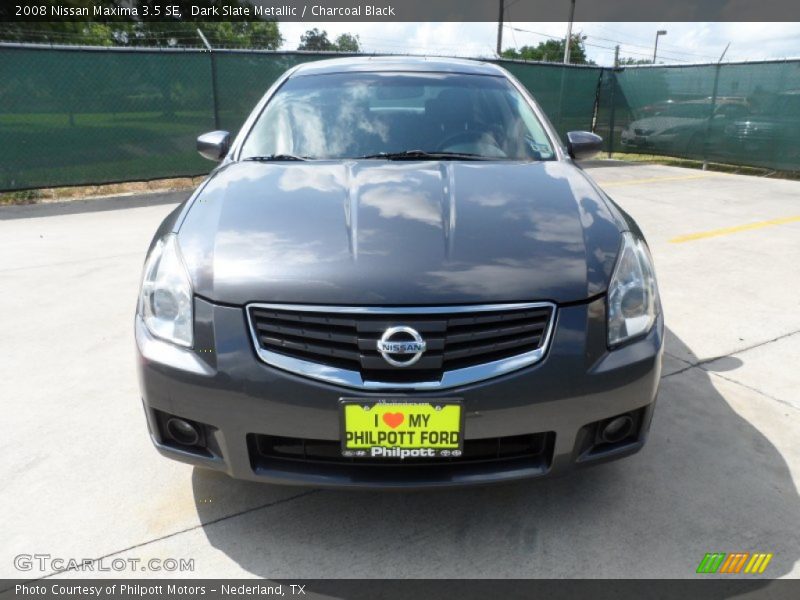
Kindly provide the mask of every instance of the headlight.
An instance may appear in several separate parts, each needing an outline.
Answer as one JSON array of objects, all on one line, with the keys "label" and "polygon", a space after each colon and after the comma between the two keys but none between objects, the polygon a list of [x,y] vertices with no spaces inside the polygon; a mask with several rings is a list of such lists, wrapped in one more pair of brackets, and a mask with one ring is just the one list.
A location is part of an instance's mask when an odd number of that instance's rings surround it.
[{"label": "headlight", "polygon": [[190,347],[193,343],[193,312],[192,301],[193,297],[191,283],[180,253],[176,236],[171,234],[159,240],[153,248],[145,263],[138,310],[148,330],[156,337],[184,346]]},{"label": "headlight", "polygon": [[660,310],[660,303],[652,261],[648,248],[643,241],[626,232],[623,236],[622,248],[608,289],[608,345],[612,347],[649,332]]}]

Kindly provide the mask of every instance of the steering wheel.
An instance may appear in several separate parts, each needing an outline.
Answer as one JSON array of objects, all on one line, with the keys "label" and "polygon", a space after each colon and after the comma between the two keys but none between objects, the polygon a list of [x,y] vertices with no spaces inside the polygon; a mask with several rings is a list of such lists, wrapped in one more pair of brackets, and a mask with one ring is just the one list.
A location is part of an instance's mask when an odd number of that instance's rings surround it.
[{"label": "steering wheel", "polygon": [[[502,149],[497,144],[493,134],[490,129],[486,128],[464,131],[448,136],[438,144],[437,149],[441,151],[458,144],[463,143],[467,143],[473,141],[480,141],[485,144],[490,145],[500,150]],[[489,141],[482,138],[487,135],[492,139]]]}]

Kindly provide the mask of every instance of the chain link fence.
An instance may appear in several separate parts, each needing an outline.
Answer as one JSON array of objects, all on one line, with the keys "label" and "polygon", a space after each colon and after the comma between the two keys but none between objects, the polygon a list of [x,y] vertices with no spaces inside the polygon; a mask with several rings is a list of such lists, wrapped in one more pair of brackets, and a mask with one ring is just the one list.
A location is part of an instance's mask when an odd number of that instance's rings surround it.
[{"label": "chain link fence", "polygon": [[800,60],[786,61],[680,66],[637,67],[614,71],[606,70],[602,73],[596,131],[605,138],[609,151],[662,155],[788,171],[800,171]]},{"label": "chain link fence", "polygon": [[[207,172],[212,164],[199,157],[194,148],[196,135],[217,128],[236,132],[258,99],[285,70],[301,62],[331,57],[327,54],[225,50],[209,52],[184,49],[51,48],[0,43],[0,190],[17,190],[57,186],[84,185],[199,175]],[[608,150],[677,156],[784,170],[800,170],[800,61],[764,63],[614,69],[512,61],[494,61],[508,69],[533,93],[561,135],[570,130],[594,130],[605,137]]]}]

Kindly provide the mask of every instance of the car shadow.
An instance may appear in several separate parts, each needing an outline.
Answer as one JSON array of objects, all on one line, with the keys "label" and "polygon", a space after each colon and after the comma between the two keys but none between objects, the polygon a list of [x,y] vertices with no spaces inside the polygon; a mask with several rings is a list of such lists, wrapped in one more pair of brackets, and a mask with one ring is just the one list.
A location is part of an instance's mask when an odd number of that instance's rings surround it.
[{"label": "car shadow", "polygon": [[[711,375],[701,368],[682,368],[664,376],[648,443],[640,453],[627,459],[575,471],[563,477],[527,481],[506,485],[443,491],[391,492],[308,491],[233,480],[222,474],[196,469],[192,477],[197,510],[210,544],[254,575],[272,578],[596,578],[692,578],[706,552],[762,552],[775,554],[762,578],[789,574],[800,554],[800,498],[784,458],[767,437],[737,413],[712,384]],[[690,354],[679,339],[670,334],[668,351],[677,357]],[[765,584],[767,580],[747,575],[754,588]],[[734,575],[703,575],[703,577],[743,577]],[[322,582],[313,591],[326,592]]]}]

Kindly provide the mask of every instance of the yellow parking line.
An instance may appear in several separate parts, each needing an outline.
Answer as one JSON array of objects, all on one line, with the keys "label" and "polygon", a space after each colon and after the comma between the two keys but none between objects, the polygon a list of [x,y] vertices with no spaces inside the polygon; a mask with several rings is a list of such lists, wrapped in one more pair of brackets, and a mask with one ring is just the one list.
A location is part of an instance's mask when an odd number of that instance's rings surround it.
[{"label": "yellow parking line", "polygon": [[642,179],[622,180],[617,181],[597,182],[602,187],[616,187],[649,183],[653,183],[669,181],[677,181],[699,179],[712,178],[718,176],[717,174],[712,174],[704,173],[703,174],[676,176],[646,178]]},{"label": "yellow parking line", "polygon": [[668,241],[671,243],[680,243],[702,239],[721,236],[739,232],[795,222],[800,222],[800,216],[790,216],[736,226],[679,236]]}]

